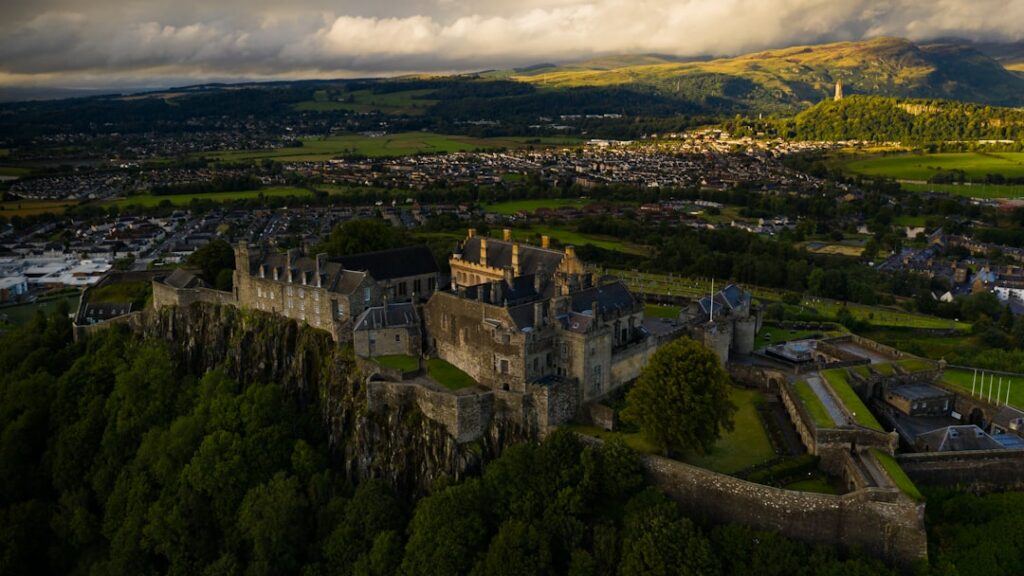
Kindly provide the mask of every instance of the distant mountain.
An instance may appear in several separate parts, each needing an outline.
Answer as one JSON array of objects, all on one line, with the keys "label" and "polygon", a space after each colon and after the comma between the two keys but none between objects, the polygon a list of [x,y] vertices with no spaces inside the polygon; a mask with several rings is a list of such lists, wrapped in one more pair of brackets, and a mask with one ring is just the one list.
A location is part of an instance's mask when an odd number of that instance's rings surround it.
[{"label": "distant mountain", "polygon": [[1024,73],[1024,42],[1006,43],[989,42],[987,43],[972,43],[968,41],[959,41],[959,43],[969,45],[980,52],[994,59],[1006,68],[1017,73]]},{"label": "distant mountain", "polygon": [[1006,106],[1024,106],[1024,78],[1006,69],[992,57],[973,46],[960,43],[937,43],[921,45],[899,38],[881,38],[869,41],[791,47],[714,60],[686,61],[655,55],[602,58],[586,62],[514,72],[505,77],[546,87],[619,87],[631,90],[653,92],[659,96],[689,101],[711,110],[758,111],[787,114],[807,107],[832,96],[836,80],[842,80],[845,93],[913,98],[940,98]]}]

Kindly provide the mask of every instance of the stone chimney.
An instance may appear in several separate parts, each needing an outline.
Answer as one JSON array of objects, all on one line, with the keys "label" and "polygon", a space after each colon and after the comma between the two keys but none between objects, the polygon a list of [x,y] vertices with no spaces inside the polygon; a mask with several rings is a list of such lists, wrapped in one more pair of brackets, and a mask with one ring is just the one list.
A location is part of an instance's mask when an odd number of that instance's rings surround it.
[{"label": "stone chimney", "polygon": [[515,276],[514,269],[510,266],[506,266],[504,269],[504,281],[511,285]]},{"label": "stone chimney", "polygon": [[286,277],[288,282],[293,282],[292,270],[294,265],[299,257],[300,252],[298,248],[293,248],[286,251]]},{"label": "stone chimney", "polygon": [[480,256],[479,261],[480,265],[485,266],[487,265],[487,239],[482,237],[480,241]]},{"label": "stone chimney", "polygon": [[503,281],[492,281],[490,284],[491,299],[491,303],[499,306],[503,304]]},{"label": "stone chimney", "polygon": [[539,301],[534,303],[534,322],[533,327],[535,331],[541,329],[543,325],[543,321],[544,303]]},{"label": "stone chimney", "polygon": [[574,259],[576,256],[575,252],[575,248],[573,245],[569,245],[565,247],[565,252],[566,256],[570,259]]},{"label": "stone chimney", "polygon": [[514,276],[518,277],[520,275],[519,250],[519,245],[515,242],[512,246],[512,268]]},{"label": "stone chimney", "polygon": [[503,240],[506,242],[511,242],[512,238],[512,232],[510,228],[504,228],[503,231]]},{"label": "stone chimney", "polygon": [[474,228],[469,228],[468,231],[468,238],[474,238],[476,235],[476,229]]},{"label": "stone chimney", "polygon": [[547,235],[542,235],[541,238],[541,247],[545,249],[549,249],[550,247],[550,237]]},{"label": "stone chimney", "polygon": [[316,270],[315,268],[316,280],[315,284],[318,288],[323,286],[323,278],[326,273],[326,266],[328,255],[325,253],[320,253],[316,255]]}]

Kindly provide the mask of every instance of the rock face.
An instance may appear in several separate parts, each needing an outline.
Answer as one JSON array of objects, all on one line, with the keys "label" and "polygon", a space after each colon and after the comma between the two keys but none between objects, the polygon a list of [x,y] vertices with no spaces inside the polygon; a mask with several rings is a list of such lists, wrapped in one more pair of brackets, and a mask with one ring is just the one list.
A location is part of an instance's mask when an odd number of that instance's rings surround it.
[{"label": "rock face", "polygon": [[244,385],[265,382],[278,383],[297,398],[303,409],[318,413],[328,433],[331,448],[354,483],[369,478],[382,478],[404,493],[421,494],[428,491],[435,480],[445,476],[457,480],[478,471],[485,462],[499,455],[505,446],[530,439],[529,432],[507,419],[493,418],[485,435],[472,443],[458,444],[443,426],[423,416],[414,404],[368,412],[365,377],[360,373],[350,349],[337,346],[327,332],[316,330],[282,317],[256,311],[197,303],[187,307],[167,307],[160,310],[148,309],[130,324],[143,337],[167,341],[182,369],[198,375],[219,366]]}]

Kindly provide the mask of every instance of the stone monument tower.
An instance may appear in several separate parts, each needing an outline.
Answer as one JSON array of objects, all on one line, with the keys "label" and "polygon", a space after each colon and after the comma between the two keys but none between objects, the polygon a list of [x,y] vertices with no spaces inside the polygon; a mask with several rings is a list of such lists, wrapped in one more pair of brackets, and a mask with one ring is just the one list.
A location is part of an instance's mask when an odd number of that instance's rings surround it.
[{"label": "stone monument tower", "polygon": [[843,85],[841,79],[836,81],[835,87],[835,91],[834,100],[838,101],[843,99]]}]

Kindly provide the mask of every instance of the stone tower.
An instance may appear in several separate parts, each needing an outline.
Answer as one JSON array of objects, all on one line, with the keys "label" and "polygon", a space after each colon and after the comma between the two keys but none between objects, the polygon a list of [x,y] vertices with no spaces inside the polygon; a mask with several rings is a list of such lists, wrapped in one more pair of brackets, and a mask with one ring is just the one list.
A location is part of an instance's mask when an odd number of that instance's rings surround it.
[{"label": "stone tower", "polygon": [[841,79],[836,81],[835,87],[835,91],[834,100],[838,101],[843,99],[843,85]]}]

